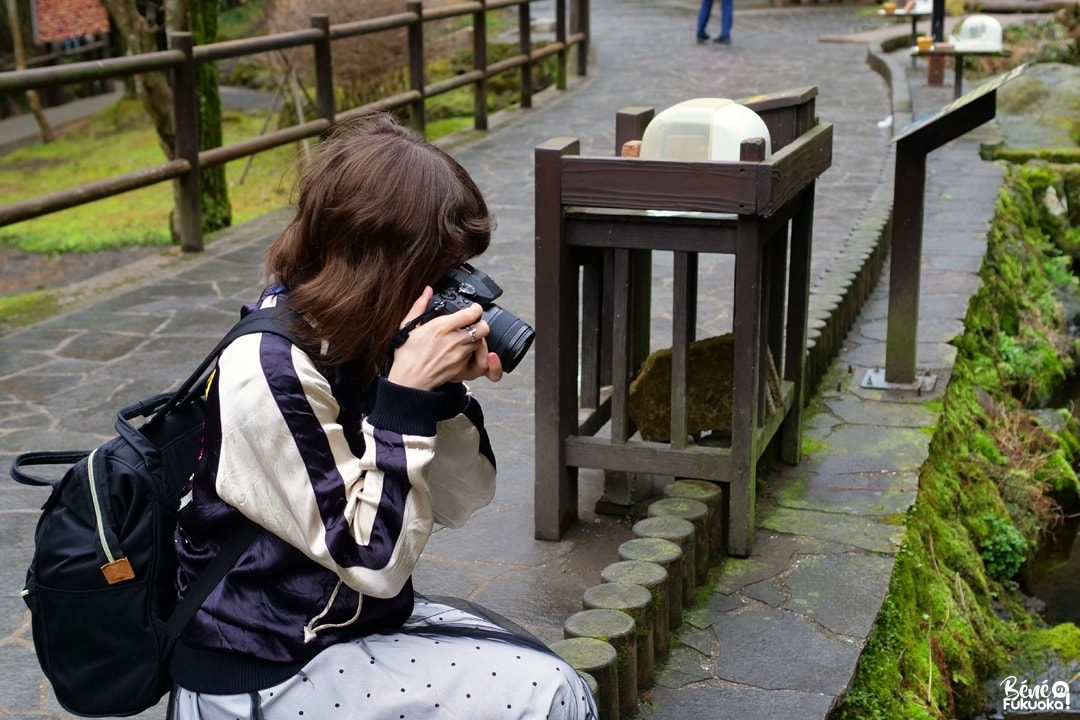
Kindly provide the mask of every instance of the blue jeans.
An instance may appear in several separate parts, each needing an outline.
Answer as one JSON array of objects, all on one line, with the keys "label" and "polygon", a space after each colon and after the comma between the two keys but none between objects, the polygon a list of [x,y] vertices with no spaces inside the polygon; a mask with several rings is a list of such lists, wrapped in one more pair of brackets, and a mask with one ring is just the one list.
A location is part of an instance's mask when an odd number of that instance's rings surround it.
[{"label": "blue jeans", "polygon": [[[733,0],[720,0],[721,27],[719,38],[730,38],[731,31],[733,20]],[[697,27],[697,36],[699,39],[707,37],[706,28],[712,9],[714,0],[702,0],[699,11]]]}]

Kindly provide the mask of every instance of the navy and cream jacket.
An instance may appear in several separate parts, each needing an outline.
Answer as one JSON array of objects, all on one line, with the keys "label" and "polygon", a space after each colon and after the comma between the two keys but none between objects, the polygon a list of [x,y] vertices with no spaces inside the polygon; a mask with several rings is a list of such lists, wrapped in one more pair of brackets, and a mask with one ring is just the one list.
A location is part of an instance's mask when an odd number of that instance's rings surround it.
[{"label": "navy and cream jacket", "polygon": [[[208,395],[203,450],[189,499],[181,510],[176,536],[179,596],[183,595],[236,528],[240,514],[263,528],[183,631],[170,667],[179,686],[199,692],[231,694],[263,688],[286,679],[328,645],[374,632],[394,630],[408,618],[414,605],[410,576],[436,522],[456,528],[494,496],[495,464],[479,405],[462,384],[453,383],[431,392],[398,386],[382,378],[363,388],[348,365],[324,370],[302,349],[275,334],[255,333],[239,337],[222,352]],[[280,300],[271,294],[261,301],[263,307]]]}]

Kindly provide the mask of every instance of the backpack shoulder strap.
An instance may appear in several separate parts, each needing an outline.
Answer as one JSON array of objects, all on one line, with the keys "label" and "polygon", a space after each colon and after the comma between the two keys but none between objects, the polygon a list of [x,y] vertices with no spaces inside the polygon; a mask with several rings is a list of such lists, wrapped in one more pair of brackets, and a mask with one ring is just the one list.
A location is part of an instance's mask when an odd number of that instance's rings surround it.
[{"label": "backpack shoulder strap", "polygon": [[[297,315],[286,308],[265,308],[248,313],[232,327],[177,390],[171,393],[165,393],[142,399],[119,410],[116,430],[129,438],[137,431],[130,427],[128,421],[141,417],[160,422],[162,418],[177,407],[193,399],[207,372],[227,345],[242,335],[258,332],[269,332],[286,338],[296,345],[304,347],[288,327]],[[10,474],[13,479],[22,484],[36,486],[55,486],[60,480],[28,472],[28,467],[53,465],[68,466],[89,456],[90,450],[72,451],[33,451],[19,454],[11,465]]]},{"label": "backpack shoulder strap", "polygon": [[228,345],[241,336],[260,332],[278,335],[301,347],[305,347],[289,328],[290,324],[298,315],[287,308],[275,307],[255,310],[242,317],[221,339],[189,376],[172,394],[171,398],[156,412],[155,419],[166,415],[178,406],[193,399],[197,393],[202,381],[221,353]]},{"label": "backpack shoulder strap", "polygon": [[[236,529],[178,603],[166,624],[165,640],[169,649],[175,643],[183,629],[215,587],[225,576],[252,542],[260,530],[260,525],[242,517],[240,526]],[[173,395],[168,404],[159,411],[159,418],[190,398],[201,380],[225,348],[238,337],[257,332],[271,333],[284,337],[294,344],[304,346],[289,329],[289,324],[297,315],[291,311],[283,308],[265,308],[248,313],[234,325]]]},{"label": "backpack shoulder strap", "polygon": [[261,528],[255,523],[243,517],[241,524],[231,535],[215,556],[191,586],[186,594],[176,605],[166,624],[165,631],[165,641],[170,650],[182,631],[214,588],[224,577],[235,564],[243,553],[251,544]]},{"label": "backpack shoulder strap", "polygon": [[[284,337],[294,344],[303,346],[289,328],[290,323],[296,318],[296,314],[286,308],[275,307],[256,310],[245,315],[226,333],[180,386],[161,404],[153,410],[153,416],[148,423],[159,422],[177,407],[193,400],[197,395],[202,381],[223,350],[236,339],[244,335],[259,332],[271,333]],[[192,585],[185,597],[177,604],[166,625],[166,642],[169,648],[212,590],[228,572],[251,543],[261,527],[245,518],[240,527],[235,530],[215,557]],[[145,414],[146,408],[140,408],[121,411],[121,419],[126,421],[129,410],[135,415]]]}]

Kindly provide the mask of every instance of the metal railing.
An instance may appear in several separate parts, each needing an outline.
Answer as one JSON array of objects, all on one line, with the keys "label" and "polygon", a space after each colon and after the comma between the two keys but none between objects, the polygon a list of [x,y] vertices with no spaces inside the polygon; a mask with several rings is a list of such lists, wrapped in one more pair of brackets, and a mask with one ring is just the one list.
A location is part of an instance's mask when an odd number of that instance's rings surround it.
[{"label": "metal railing", "polygon": [[[171,71],[176,131],[175,159],[161,164],[0,206],[0,227],[174,179],[178,181],[177,212],[181,248],[185,251],[203,250],[199,170],[323,134],[332,125],[353,116],[378,111],[407,110],[413,127],[424,132],[425,99],[471,84],[474,94],[474,128],[487,130],[487,82],[492,76],[515,70],[521,73],[521,107],[531,107],[533,67],[550,56],[556,56],[556,88],[565,89],[569,49],[577,47],[577,75],[587,71],[588,0],[555,0],[555,40],[539,48],[533,48],[529,7],[534,0],[476,0],[425,10],[421,1],[410,0],[400,14],[333,25],[326,14],[312,15],[310,29],[196,46],[189,32],[172,32],[168,50],[51,67],[0,73],[0,92],[24,91],[80,82],[130,76],[153,71]],[[310,45],[314,55],[316,118],[222,147],[198,151],[196,69],[199,64]],[[333,86],[332,42],[402,28],[407,30],[409,89],[348,110],[336,110]],[[464,16],[472,17],[474,67],[470,71],[433,83],[425,82],[424,25],[429,22]],[[514,6],[518,8],[518,54],[487,64],[487,13]],[[568,33],[568,1],[574,26]]]}]

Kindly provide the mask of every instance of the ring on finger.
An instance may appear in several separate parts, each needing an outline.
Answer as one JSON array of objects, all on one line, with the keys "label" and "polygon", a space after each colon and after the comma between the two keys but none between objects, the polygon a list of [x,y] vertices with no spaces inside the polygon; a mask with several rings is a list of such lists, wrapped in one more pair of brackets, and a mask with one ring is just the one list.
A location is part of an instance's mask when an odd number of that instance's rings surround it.
[{"label": "ring on finger", "polygon": [[470,325],[463,328],[467,333],[470,339],[470,343],[476,343],[478,339],[476,333],[476,331],[474,327]]}]

